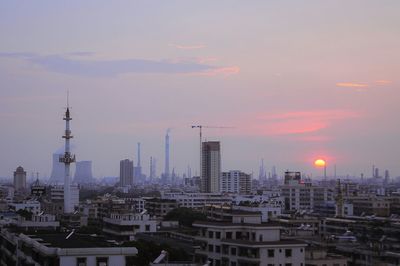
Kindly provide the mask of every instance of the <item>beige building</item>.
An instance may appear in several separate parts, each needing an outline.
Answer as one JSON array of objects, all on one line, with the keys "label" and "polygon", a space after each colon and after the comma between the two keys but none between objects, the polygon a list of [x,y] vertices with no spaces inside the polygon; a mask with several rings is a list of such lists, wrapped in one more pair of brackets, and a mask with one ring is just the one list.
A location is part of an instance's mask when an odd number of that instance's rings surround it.
[{"label": "beige building", "polygon": [[226,213],[226,218],[230,216],[231,221],[229,222],[221,216],[222,221],[194,222],[193,226],[199,228],[199,234],[195,239],[199,246],[195,253],[195,258],[196,262],[205,264],[208,260],[212,266],[270,266],[274,265],[297,266],[305,266],[305,250],[306,244],[300,241],[281,239],[280,235],[281,227],[275,224],[269,223],[262,223],[261,214],[239,211],[231,211]]},{"label": "beige building", "polygon": [[24,171],[23,167],[19,166],[14,173],[14,185],[15,191],[22,191],[26,189],[26,171]]},{"label": "beige building", "polygon": [[201,182],[201,188],[202,192],[211,193],[216,193],[220,192],[221,163],[220,146],[220,142],[216,141],[211,141],[207,142],[202,142],[202,158],[201,165],[202,163]]},{"label": "beige building", "polygon": [[223,172],[221,178],[221,183],[220,187],[222,193],[234,193],[239,194],[246,195],[251,193],[251,175],[235,170],[236,171]]}]

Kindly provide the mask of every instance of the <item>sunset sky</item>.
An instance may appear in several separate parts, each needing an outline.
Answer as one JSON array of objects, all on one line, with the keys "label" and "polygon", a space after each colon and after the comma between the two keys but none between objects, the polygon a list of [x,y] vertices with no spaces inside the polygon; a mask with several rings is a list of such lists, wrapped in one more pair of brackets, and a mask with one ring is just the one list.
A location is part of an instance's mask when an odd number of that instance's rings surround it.
[{"label": "sunset sky", "polygon": [[179,173],[186,171],[187,165],[191,165],[193,174],[198,170],[198,131],[190,125],[226,126],[232,128],[204,129],[206,140],[220,140],[222,148],[222,170],[239,169],[257,175],[262,157],[268,170],[275,164],[280,174],[287,169],[315,176],[322,175],[322,171],[314,166],[315,159],[322,158],[327,162],[327,173],[332,176],[335,163],[339,175],[371,175],[373,163],[383,171],[389,169],[392,177],[400,174],[400,0],[276,1],[69,1],[0,1],[0,149],[0,176],[10,176],[19,164],[29,173],[39,171],[41,176],[50,174],[52,153],[61,148],[64,123],[62,119],[68,89],[72,108],[73,149],[78,160],[93,160],[95,176],[118,176],[120,159],[130,158],[136,162],[136,142],[142,142],[142,165],[147,175],[149,156],[157,157],[157,174],[164,168],[163,148],[165,131],[171,127],[171,166]]}]

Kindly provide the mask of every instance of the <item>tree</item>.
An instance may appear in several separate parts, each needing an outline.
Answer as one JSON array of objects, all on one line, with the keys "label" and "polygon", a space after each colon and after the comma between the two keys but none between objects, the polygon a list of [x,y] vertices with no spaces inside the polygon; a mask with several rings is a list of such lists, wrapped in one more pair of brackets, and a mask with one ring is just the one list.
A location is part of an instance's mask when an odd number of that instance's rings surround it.
[{"label": "tree", "polygon": [[179,221],[182,225],[191,227],[193,222],[196,221],[204,221],[207,219],[206,215],[202,213],[189,208],[182,207],[180,208],[176,208],[171,211],[165,216],[164,220],[169,221],[173,220],[175,221]]}]

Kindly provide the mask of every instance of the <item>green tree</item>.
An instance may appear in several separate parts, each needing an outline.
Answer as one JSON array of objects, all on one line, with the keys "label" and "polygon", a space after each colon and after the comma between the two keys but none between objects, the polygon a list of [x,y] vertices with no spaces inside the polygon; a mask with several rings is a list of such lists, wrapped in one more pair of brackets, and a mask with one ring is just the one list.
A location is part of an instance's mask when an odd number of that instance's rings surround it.
[{"label": "green tree", "polygon": [[179,221],[182,225],[191,227],[193,222],[196,221],[204,221],[207,219],[206,215],[202,213],[189,208],[182,207],[180,208],[176,208],[171,211],[165,216],[164,220],[169,221],[173,220],[174,221]]}]

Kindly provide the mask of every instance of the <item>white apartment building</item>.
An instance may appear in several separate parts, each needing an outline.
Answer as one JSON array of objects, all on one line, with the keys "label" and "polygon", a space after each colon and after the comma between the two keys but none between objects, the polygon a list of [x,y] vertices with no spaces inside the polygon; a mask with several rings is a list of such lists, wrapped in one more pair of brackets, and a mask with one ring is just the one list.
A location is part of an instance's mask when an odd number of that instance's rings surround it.
[{"label": "white apartment building", "polygon": [[[63,202],[64,200],[64,187],[62,186],[56,185],[58,186],[52,186],[50,190],[51,199],[52,203],[54,201]],[[76,208],[75,207],[79,206],[79,187],[75,185],[71,185],[70,190],[70,200],[71,208],[69,209],[73,210]]]},{"label": "white apartment building", "polygon": [[195,209],[201,209],[205,204],[218,205],[231,204],[232,200],[230,196],[223,195],[220,193],[197,193],[175,192],[161,192],[161,199],[177,200],[179,207],[183,207]]},{"label": "white apartment building", "polygon": [[285,200],[285,210],[312,210],[315,204],[318,204],[334,200],[334,188],[318,186],[315,186],[310,183],[300,183],[291,182],[282,186],[281,185],[282,195]]},{"label": "white apartment building", "polygon": [[50,214],[43,214],[41,215],[33,215],[31,219],[32,220],[28,220],[23,217],[19,217],[18,220],[17,220],[13,222],[16,226],[20,228],[28,231],[29,230],[36,229],[34,230],[43,229],[50,229],[54,230],[58,228],[60,225],[59,221],[56,221],[55,216]]},{"label": "white apartment building", "polygon": [[251,175],[242,172],[237,170],[233,170],[228,172],[223,172],[222,171],[220,188],[222,193],[234,193],[239,194],[246,195],[251,193]]},{"label": "white apartment building", "polygon": [[117,238],[123,240],[134,240],[134,237],[137,233],[156,232],[157,228],[157,220],[153,217],[146,213],[142,213],[138,214],[134,213],[126,213],[122,214],[118,213],[111,213],[110,217],[103,217],[103,232],[107,234],[112,235]]},{"label": "white apartment building", "polygon": [[0,265],[50,265],[69,266],[73,265],[82,266],[103,266],[126,265],[129,259],[138,254],[138,250],[133,247],[120,247],[108,241],[103,238],[86,235],[79,235],[72,233],[56,233],[51,234],[47,233],[37,233],[30,235],[12,233],[2,228],[0,235]]},{"label": "white apartment building", "polygon": [[269,202],[255,203],[247,205],[243,204],[237,205],[232,205],[232,209],[253,212],[257,212],[261,213],[261,216],[262,222],[268,222],[271,218],[275,218],[281,215],[282,213],[283,208],[283,204],[276,204],[278,203],[271,201],[273,202]]},{"label": "white apartment building", "polygon": [[280,233],[281,227],[266,223],[261,223],[261,218],[252,216],[242,216],[238,219],[233,218],[231,223],[227,222],[196,222],[192,225],[199,228],[200,232],[196,239],[200,248],[196,250],[195,257],[196,262],[203,263],[210,262],[212,266],[296,266],[305,266],[305,250],[306,244],[299,241],[291,240],[284,240],[280,238]]},{"label": "white apartment building", "polygon": [[38,201],[24,201],[22,202],[13,202],[8,204],[10,208],[16,212],[20,210],[25,210],[31,212],[35,215],[38,215],[41,211],[40,202]]}]

